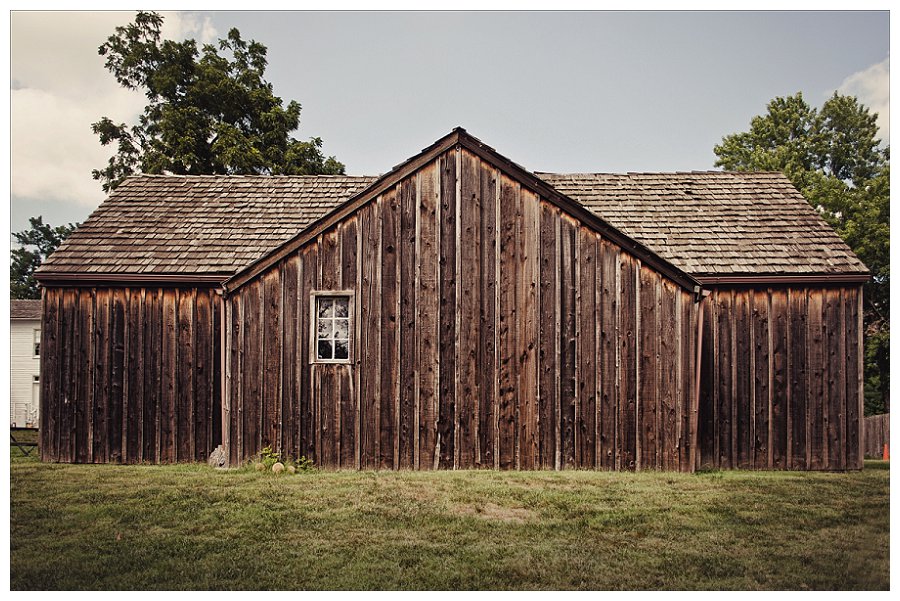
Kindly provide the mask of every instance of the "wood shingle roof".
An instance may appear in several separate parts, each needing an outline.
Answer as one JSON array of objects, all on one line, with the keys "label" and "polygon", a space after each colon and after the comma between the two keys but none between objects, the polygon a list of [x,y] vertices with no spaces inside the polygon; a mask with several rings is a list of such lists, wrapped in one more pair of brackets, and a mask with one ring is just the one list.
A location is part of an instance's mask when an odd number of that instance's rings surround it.
[{"label": "wood shingle roof", "polygon": [[[374,177],[356,176],[176,176],[144,175],[128,178],[41,266],[39,276],[75,274],[232,276],[378,180]],[[538,172],[536,176],[690,275],[863,274],[867,269],[781,173],[739,173],[717,172],[622,174],[555,174]]]},{"label": "wood shingle roof", "polygon": [[142,175],[126,179],[113,193],[42,265],[40,273],[153,274],[173,273],[188,274],[232,274],[289,238],[374,181],[373,177],[327,176],[176,176]]},{"label": "wood shingle roof", "polygon": [[866,267],[794,187],[783,174],[768,172],[691,172],[687,173],[569,174],[535,173],[560,192],[575,200],[691,275],[816,274],[867,273]]},{"label": "wood shingle roof", "polygon": [[10,300],[10,319],[16,319],[41,320],[41,300]]}]

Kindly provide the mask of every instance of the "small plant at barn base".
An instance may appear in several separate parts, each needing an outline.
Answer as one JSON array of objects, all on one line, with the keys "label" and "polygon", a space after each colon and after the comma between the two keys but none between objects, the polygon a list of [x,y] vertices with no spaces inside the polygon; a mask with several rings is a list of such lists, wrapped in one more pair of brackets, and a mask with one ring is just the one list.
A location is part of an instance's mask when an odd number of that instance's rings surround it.
[{"label": "small plant at barn base", "polygon": [[281,452],[275,452],[271,445],[263,448],[260,452],[258,461],[255,461],[255,470],[270,472],[277,474],[286,472],[293,475],[299,471],[303,472],[315,470],[315,466],[313,461],[303,456],[295,460],[290,457],[282,458]]}]

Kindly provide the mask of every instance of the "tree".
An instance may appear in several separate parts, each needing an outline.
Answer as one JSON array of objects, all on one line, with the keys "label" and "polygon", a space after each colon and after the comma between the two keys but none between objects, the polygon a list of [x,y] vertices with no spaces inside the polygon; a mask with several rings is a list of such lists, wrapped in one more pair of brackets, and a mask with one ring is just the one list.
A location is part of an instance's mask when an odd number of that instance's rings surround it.
[{"label": "tree", "polygon": [[11,251],[10,282],[10,295],[12,299],[40,299],[40,293],[36,281],[33,275],[35,271],[50,254],[55,251],[65,238],[75,230],[78,224],[71,224],[55,227],[43,223],[42,216],[29,218],[31,228],[20,232],[12,233],[20,247]]},{"label": "tree", "polygon": [[718,158],[715,164],[728,170],[743,171],[782,171],[868,267],[873,277],[864,292],[866,414],[889,411],[889,303],[890,260],[889,253],[890,152],[877,137],[876,113],[872,113],[854,97],[835,94],[818,109],[809,106],[798,93],[790,97],[773,99],[768,105],[768,114],[752,118],[749,131],[727,136],[713,149]]},{"label": "tree", "polygon": [[333,157],[323,157],[320,137],[301,142],[288,135],[298,128],[301,106],[294,100],[283,106],[282,99],[274,95],[272,85],[262,78],[267,64],[265,46],[255,41],[244,41],[237,29],[231,29],[226,38],[218,40],[218,47],[206,43],[199,51],[193,38],[180,42],[161,39],[162,16],[152,12],[138,12],[133,23],[120,27],[99,48],[99,54],[106,57],[105,66],[124,88],[144,91],[149,102],[135,125],[117,124],[106,116],[91,126],[103,146],[115,144],[116,152],[103,169],[93,170],[93,178],[102,181],[104,193],[112,190],[127,176],[138,172],[186,174],[340,174],[345,166]]}]

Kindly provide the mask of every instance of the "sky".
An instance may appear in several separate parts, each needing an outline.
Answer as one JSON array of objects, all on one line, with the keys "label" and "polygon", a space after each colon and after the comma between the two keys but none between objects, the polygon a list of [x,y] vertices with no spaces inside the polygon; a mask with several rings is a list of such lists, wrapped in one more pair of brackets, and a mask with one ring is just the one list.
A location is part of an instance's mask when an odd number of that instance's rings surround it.
[{"label": "sky", "polygon": [[[727,134],[746,130],[753,116],[764,113],[771,98],[801,93],[810,105],[818,106],[836,91],[855,95],[879,116],[882,140],[889,142],[889,15],[888,11],[847,12],[337,12],[231,12],[165,12],[164,37],[212,42],[236,26],[244,39],[255,39],[268,47],[267,79],[281,98],[302,103],[301,122],[296,138],[322,137],[326,154],[336,156],[353,176],[385,173],[459,125],[526,169],[562,172],[684,171],[714,169],[713,147]],[[113,149],[101,147],[89,125],[106,115],[117,122],[134,122],[146,102],[140,93],[119,88],[96,49],[134,12],[12,12],[10,20],[10,231],[26,229],[29,217],[40,215],[51,225],[83,221],[106,197],[90,170],[104,166]]]}]

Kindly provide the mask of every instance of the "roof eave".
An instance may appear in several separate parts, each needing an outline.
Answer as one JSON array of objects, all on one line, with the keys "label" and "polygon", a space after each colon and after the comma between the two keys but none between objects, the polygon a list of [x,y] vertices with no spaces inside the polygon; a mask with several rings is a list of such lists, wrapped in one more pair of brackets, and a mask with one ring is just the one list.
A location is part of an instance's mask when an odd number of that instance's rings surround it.
[{"label": "roof eave", "polygon": [[788,273],[782,274],[698,274],[694,276],[703,286],[730,285],[781,285],[802,284],[806,285],[817,284],[831,285],[840,284],[850,284],[859,285],[867,283],[872,279],[871,274],[859,272],[849,273],[804,273],[792,274]]},{"label": "roof eave", "polygon": [[91,287],[154,286],[166,285],[176,287],[216,287],[221,286],[223,282],[233,275],[233,272],[225,273],[102,273],[80,272],[39,272],[34,275],[42,287]]}]

